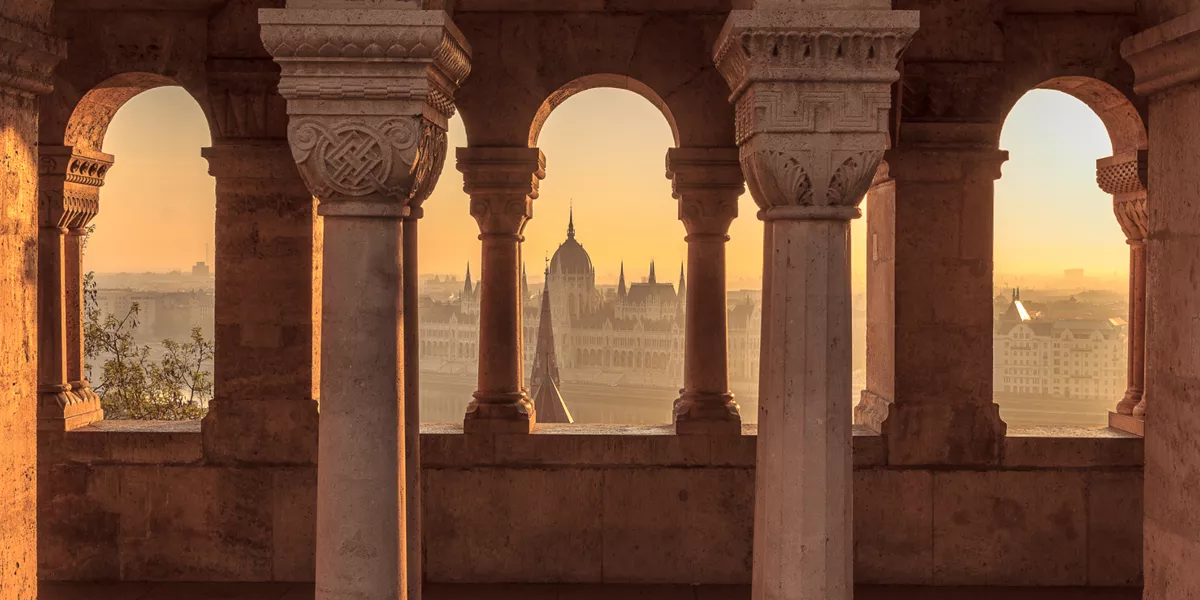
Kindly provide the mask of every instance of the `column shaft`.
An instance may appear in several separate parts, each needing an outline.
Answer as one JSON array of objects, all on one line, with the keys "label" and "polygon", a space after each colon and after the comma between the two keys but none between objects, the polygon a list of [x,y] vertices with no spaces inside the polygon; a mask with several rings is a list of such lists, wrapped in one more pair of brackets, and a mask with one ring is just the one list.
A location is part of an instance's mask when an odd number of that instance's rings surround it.
[{"label": "column shaft", "polygon": [[64,247],[67,230],[56,225],[40,227],[38,239],[38,291],[37,296],[38,318],[38,371],[39,427],[55,428],[54,423],[66,420],[74,400],[70,393],[71,387],[67,378],[65,292]]},{"label": "column shaft", "polygon": [[852,376],[849,223],[843,220],[770,220],[765,224],[765,241],[759,423],[757,452],[754,541],[753,596],[756,600],[849,600],[853,594],[851,407]]},{"label": "column shaft", "polygon": [[84,366],[86,361],[84,342],[85,303],[83,284],[84,271],[83,266],[83,241],[87,230],[83,227],[71,227],[64,238],[64,287],[66,326],[66,347],[67,377],[74,394],[86,401],[93,399],[94,395],[87,380]]},{"label": "column shaft", "polygon": [[1137,400],[1131,411],[1134,417],[1144,418],[1146,411],[1145,384],[1146,354],[1146,249],[1143,241],[1130,242],[1131,265],[1130,263],[1129,334],[1128,362],[1129,366],[1129,389],[1126,396],[1129,400]]},{"label": "column shaft", "polygon": [[403,465],[405,489],[408,600],[420,600],[423,580],[423,552],[421,520],[420,414],[419,391],[420,354],[419,311],[418,221],[422,208],[410,208],[411,213],[403,222],[403,241],[404,269],[403,277],[404,311],[404,461]]},{"label": "column shaft", "polygon": [[404,370],[402,302],[402,223],[401,219],[327,215],[324,222],[321,409],[317,496],[316,600],[397,600],[405,597],[404,444]]},{"label": "column shaft", "polygon": [[506,403],[521,397],[523,387],[523,350],[521,346],[521,300],[519,292],[520,256],[521,236],[506,234],[482,234],[482,243],[480,283],[481,287],[479,338],[480,343],[477,399],[482,403]]}]

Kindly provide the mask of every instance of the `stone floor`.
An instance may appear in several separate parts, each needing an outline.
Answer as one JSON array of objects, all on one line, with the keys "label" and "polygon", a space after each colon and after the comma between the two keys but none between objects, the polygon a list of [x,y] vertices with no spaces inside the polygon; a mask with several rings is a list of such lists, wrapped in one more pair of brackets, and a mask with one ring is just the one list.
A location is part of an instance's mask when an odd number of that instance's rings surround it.
[{"label": "stone floor", "polygon": [[[749,600],[748,586],[659,586],[625,585],[445,585],[429,584],[423,600]],[[39,591],[39,600],[313,600],[312,584],[263,583],[151,583],[79,584],[42,582]],[[857,591],[855,600],[1139,600],[1142,590],[1135,588],[938,588],[891,586],[862,586]]]}]

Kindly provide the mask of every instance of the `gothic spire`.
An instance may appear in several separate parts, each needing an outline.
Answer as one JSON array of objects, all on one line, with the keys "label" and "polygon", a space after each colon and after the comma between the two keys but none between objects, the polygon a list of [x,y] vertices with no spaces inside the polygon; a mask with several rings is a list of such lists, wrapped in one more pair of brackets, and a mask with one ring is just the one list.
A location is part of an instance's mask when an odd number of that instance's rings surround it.
[{"label": "gothic spire", "polygon": [[473,293],[474,289],[471,276],[469,260],[466,267],[466,272],[464,285],[463,292],[463,297],[466,298],[470,297]]},{"label": "gothic spire", "polygon": [[548,277],[543,289],[537,344],[531,374],[530,388],[534,402],[535,413],[538,417],[539,422],[573,423],[573,419],[559,391],[561,381],[556,356],[552,322]]},{"label": "gothic spire", "polygon": [[617,293],[619,298],[625,298],[627,295],[627,289],[625,280],[623,260],[621,263],[620,271],[619,284]]},{"label": "gothic spire", "polygon": [[527,271],[526,264],[522,261],[522,271],[521,288],[522,300],[523,302],[527,300],[529,296],[529,287],[527,275]]},{"label": "gothic spire", "polygon": [[683,262],[681,261],[680,273],[679,277],[678,296],[680,303],[685,302],[686,293],[686,289],[685,270]]},{"label": "gothic spire", "polygon": [[653,258],[650,263],[650,268],[649,272],[648,283],[652,284],[656,284],[655,264]]},{"label": "gothic spire", "polygon": [[574,239],[575,235],[575,229],[573,221],[573,199],[569,210],[569,222],[568,229],[567,233],[568,239]]}]

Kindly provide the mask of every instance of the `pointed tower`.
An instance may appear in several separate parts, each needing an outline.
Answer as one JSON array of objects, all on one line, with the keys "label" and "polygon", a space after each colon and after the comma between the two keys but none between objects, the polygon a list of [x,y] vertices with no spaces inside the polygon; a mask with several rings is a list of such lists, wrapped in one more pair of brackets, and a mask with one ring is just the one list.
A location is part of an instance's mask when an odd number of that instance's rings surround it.
[{"label": "pointed tower", "polygon": [[462,295],[463,299],[470,299],[474,293],[474,288],[471,275],[469,261],[466,268],[465,280]]},{"label": "pointed tower", "polygon": [[569,210],[569,221],[567,235],[568,239],[575,239],[575,230],[573,222],[573,200],[572,204]]},{"label": "pointed tower", "polygon": [[683,262],[681,262],[678,289],[678,298],[681,305],[685,303],[686,299],[686,291],[685,268]]},{"label": "pointed tower", "polygon": [[529,287],[527,275],[527,271],[525,263],[523,261],[522,266],[521,295],[522,301],[526,301],[529,296]]},{"label": "pointed tower", "polygon": [[651,259],[649,272],[648,283],[652,284],[656,284],[655,263]]},{"label": "pointed tower", "polygon": [[623,261],[622,260],[620,270],[619,283],[617,292],[617,296],[619,300],[624,300],[627,296],[627,288],[625,280]]},{"label": "pointed tower", "polygon": [[[559,391],[561,380],[557,363],[552,322],[549,286],[548,282],[543,288],[540,318],[536,350],[531,373],[530,387],[534,401],[535,413],[539,423],[573,423],[573,419]],[[546,273],[547,283],[549,277],[549,268]]]}]

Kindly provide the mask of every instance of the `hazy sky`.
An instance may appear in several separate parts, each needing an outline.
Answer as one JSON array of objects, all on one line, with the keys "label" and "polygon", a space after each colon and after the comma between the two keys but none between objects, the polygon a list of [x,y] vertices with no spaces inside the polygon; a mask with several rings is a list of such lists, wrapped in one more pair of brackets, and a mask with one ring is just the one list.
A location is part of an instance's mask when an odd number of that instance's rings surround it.
[{"label": "hazy sky", "polygon": [[[532,281],[540,281],[543,261],[565,237],[568,211],[573,201],[577,237],[591,255],[601,284],[614,283],[622,259],[630,282],[645,278],[650,259],[656,259],[659,278],[675,280],[686,249],[683,231],[664,171],[665,153],[673,140],[665,119],[647,100],[624,90],[598,89],[578,94],[553,111],[538,141],[547,158],[547,175],[526,232],[525,254]],[[1084,104],[1058,91],[1031,91],[1017,104],[1006,123],[1000,144],[1012,154],[996,187],[996,273],[1056,273],[1066,268],[1083,267],[1092,275],[1125,276],[1128,249],[1111,211],[1111,197],[1096,188],[1094,160],[1112,153],[1103,125]],[[117,157],[102,193],[96,233],[89,244],[85,267],[103,272],[187,269],[195,262],[212,256],[214,183],[198,150],[211,142],[200,107],[180,88],[160,88],[137,96],[116,114],[103,148]],[[427,203],[421,231],[421,272],[461,274],[469,261],[478,274],[479,256],[478,227],[470,216],[452,151],[437,189]],[[761,277],[762,225],[755,217],[756,208],[748,194],[743,196],[728,248],[729,288],[757,287]],[[853,223],[855,280],[861,280],[863,267],[863,219]],[[450,148],[466,145],[460,118],[451,122]]]}]

